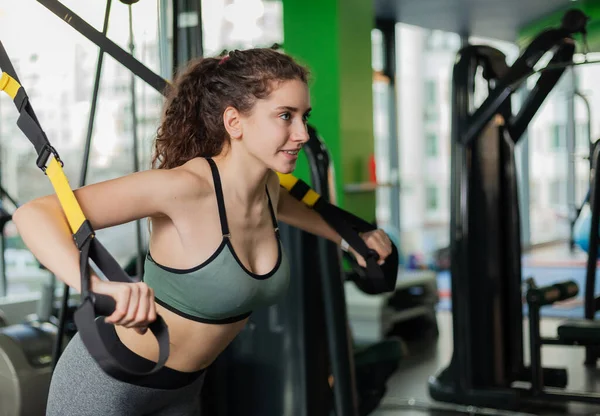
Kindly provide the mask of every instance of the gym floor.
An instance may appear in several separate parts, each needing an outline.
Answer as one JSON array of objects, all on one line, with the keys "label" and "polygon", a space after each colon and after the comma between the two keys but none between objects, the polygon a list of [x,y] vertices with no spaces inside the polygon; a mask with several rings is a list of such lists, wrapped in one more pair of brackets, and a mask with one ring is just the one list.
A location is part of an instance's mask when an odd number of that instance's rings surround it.
[{"label": "gym floor", "polygon": [[[446,409],[450,405],[435,402],[429,397],[427,384],[428,378],[447,366],[452,356],[452,317],[450,312],[438,312],[439,337],[434,345],[428,351],[424,351],[420,356],[414,356],[407,359],[401,365],[399,369],[390,379],[388,383],[388,391],[382,402],[380,409],[373,413],[373,416],[383,416],[400,415],[407,416],[460,414]],[[584,350],[578,347],[546,346],[542,349],[543,366],[560,367],[567,368],[568,374],[568,389],[580,391],[600,391],[600,370],[595,369],[589,370],[583,366]],[[600,406],[575,403],[566,403],[555,407],[539,408],[524,408],[519,410],[525,414],[542,415],[600,415]],[[541,328],[542,336],[555,336],[556,328],[563,319],[543,318]],[[525,321],[524,330],[526,334],[528,329]],[[405,406],[413,401],[415,406]],[[398,404],[404,405],[401,407],[394,406]],[[529,345],[525,345],[526,352]]]}]

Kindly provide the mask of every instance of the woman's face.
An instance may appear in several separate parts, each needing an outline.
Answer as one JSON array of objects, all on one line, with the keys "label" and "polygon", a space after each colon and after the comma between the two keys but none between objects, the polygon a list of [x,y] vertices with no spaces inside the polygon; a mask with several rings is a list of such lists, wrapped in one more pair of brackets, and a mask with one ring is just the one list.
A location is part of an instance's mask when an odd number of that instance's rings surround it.
[{"label": "woman's face", "polygon": [[250,115],[242,118],[242,136],[241,141],[249,152],[273,170],[282,173],[291,173],[295,168],[299,150],[309,139],[306,123],[310,110],[310,101],[308,85],[299,80],[280,81],[267,98],[257,100]]}]

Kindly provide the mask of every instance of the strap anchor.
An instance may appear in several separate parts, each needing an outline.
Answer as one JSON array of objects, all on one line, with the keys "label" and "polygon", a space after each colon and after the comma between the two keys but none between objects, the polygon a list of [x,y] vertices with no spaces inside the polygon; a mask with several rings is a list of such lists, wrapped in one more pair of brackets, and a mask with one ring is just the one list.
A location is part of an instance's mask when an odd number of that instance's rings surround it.
[{"label": "strap anchor", "polygon": [[61,167],[64,167],[64,164],[55,148],[48,143],[46,143],[41,150],[36,160],[36,164],[46,175],[47,164],[48,160],[51,155],[54,155],[55,159],[60,163]]}]

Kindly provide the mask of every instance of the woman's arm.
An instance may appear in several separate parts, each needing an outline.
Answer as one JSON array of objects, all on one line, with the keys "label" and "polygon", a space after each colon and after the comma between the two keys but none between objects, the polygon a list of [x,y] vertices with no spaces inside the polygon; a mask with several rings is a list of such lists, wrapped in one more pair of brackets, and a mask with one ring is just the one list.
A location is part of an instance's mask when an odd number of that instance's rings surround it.
[{"label": "woman's arm", "polygon": [[[338,245],[342,242],[341,236],[315,211],[293,197],[287,190],[280,187],[277,175],[274,175],[278,191],[277,208],[278,218],[282,221],[288,224],[304,231],[327,239]],[[384,263],[384,259],[391,253],[391,242],[386,234],[381,230],[374,230],[368,232],[362,233],[361,236],[368,247],[378,252],[380,259],[380,264]],[[356,259],[360,266],[366,266],[365,260],[353,249],[349,246],[349,251]]]},{"label": "woman's arm", "polygon": [[312,234],[322,237],[331,241],[338,245],[341,243],[341,236],[315,211],[296,199],[285,189],[280,189],[277,210],[278,208],[278,216],[280,220],[290,225]]},{"label": "woman's arm", "polygon": [[[170,215],[175,206],[173,202],[185,194],[185,186],[189,186],[183,178],[190,173],[161,170],[151,170],[128,175],[123,177],[86,186],[73,191],[85,215],[95,230],[129,222],[137,219],[159,215]],[[71,231],[57,196],[54,194],[33,200],[19,207],[13,214],[13,220],[25,244],[39,261],[62,281],[80,292],[80,277],[79,252],[74,243]]]},{"label": "woman's arm", "polygon": [[[165,215],[170,216],[177,210],[181,210],[181,202],[198,189],[198,180],[194,181],[190,173],[182,170],[149,170],[128,175],[124,177],[87,186],[74,191],[76,197],[86,217],[90,222],[94,231],[116,225],[151,216]],[[24,242],[38,260],[62,281],[81,293],[79,251],[75,246],[69,225],[56,195],[51,195],[30,201],[17,209],[13,215],[13,220]],[[92,292],[112,296],[116,303],[116,308],[112,315],[106,318],[107,322],[135,329],[141,333],[145,333],[148,324],[156,319],[156,313],[153,290],[144,283],[125,283],[100,280],[97,276],[91,276],[91,288]]]}]

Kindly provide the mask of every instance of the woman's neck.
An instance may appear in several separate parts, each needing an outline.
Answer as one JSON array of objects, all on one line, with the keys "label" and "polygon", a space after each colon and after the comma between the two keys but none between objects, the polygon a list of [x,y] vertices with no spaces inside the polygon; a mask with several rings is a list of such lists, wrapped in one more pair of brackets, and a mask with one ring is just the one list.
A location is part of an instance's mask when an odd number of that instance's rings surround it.
[{"label": "woman's neck", "polygon": [[222,152],[213,158],[217,165],[223,186],[224,191],[235,198],[238,202],[246,206],[252,206],[256,204],[261,204],[265,195],[265,189],[269,174],[269,170],[264,164],[248,153],[242,152],[233,152],[231,150]]}]

